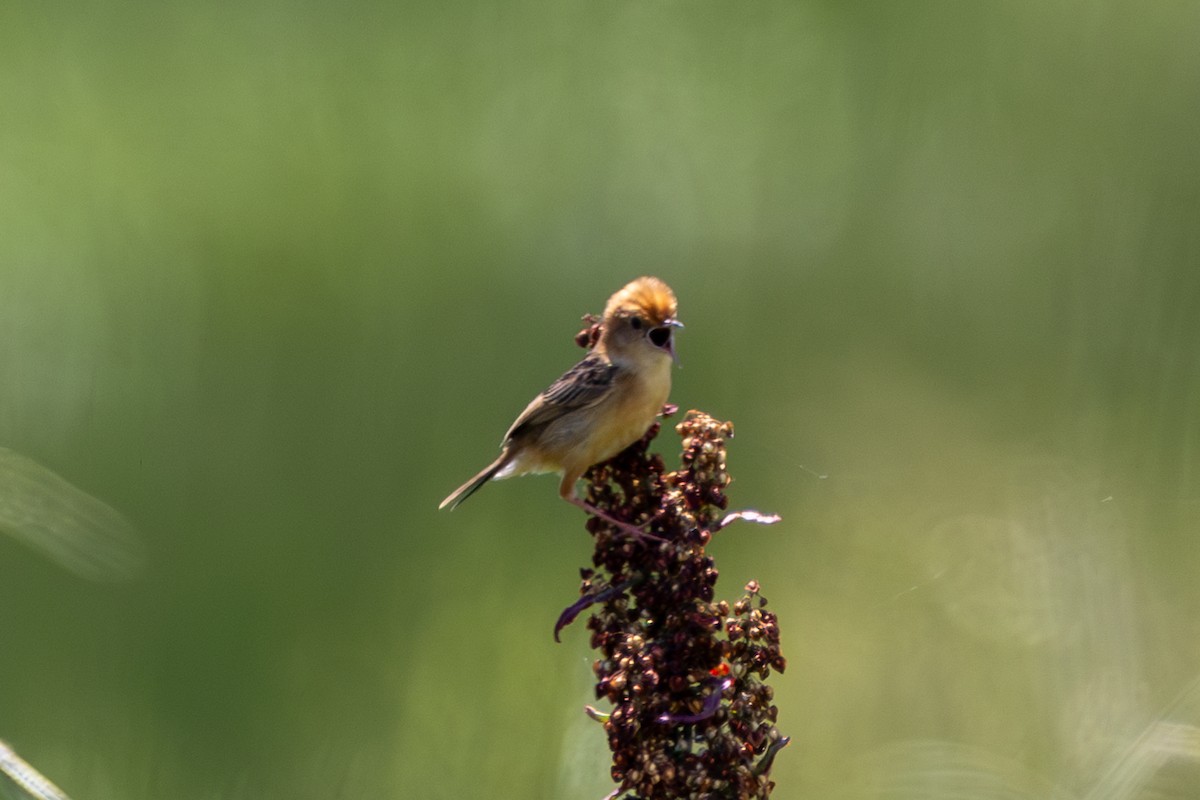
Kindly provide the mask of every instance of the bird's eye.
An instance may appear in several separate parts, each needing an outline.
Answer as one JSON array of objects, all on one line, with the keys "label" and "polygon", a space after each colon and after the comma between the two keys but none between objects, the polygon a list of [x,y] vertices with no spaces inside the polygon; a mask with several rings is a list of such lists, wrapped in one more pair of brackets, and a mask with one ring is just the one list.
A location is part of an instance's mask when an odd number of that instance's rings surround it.
[{"label": "bird's eye", "polygon": [[635,330],[641,330],[643,326],[642,318],[635,316],[633,316],[630,321],[631,327]]},{"label": "bird's eye", "polygon": [[650,331],[648,335],[651,342],[656,346],[661,348],[665,347],[669,344],[671,335],[669,327],[659,327]]}]

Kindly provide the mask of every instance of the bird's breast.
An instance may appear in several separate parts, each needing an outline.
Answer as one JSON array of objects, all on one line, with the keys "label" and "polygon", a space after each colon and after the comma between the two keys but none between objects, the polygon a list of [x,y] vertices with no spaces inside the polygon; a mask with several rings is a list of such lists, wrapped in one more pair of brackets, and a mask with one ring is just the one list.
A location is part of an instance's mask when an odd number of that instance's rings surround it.
[{"label": "bird's breast", "polygon": [[593,408],[579,457],[588,466],[611,458],[642,437],[657,417],[667,399],[670,389],[670,365],[667,361],[661,371],[656,369],[618,376],[611,396]]}]

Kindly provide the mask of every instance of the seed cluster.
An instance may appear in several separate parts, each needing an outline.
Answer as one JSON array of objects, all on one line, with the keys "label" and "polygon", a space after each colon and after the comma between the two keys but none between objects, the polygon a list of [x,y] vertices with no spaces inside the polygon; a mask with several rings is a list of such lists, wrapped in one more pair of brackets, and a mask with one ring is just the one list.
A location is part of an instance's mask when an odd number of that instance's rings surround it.
[{"label": "seed cluster", "polygon": [[592,647],[601,654],[594,664],[597,696],[613,704],[609,714],[588,708],[590,714],[603,723],[613,755],[612,777],[619,787],[613,794],[635,800],[679,800],[683,798],[767,798],[774,786],[768,774],[775,755],[788,741],[775,726],[777,715],[772,689],[764,682],[772,670],[784,671],[777,620],[755,582],[746,585],[744,595],[732,604],[713,600],[718,571],[705,549],[714,534],[736,518],[768,523],[778,519],[753,512],[723,515],[728,503],[725,441],[733,435],[732,425],[692,410],[675,429],[684,438],[680,469],[667,473],[661,456],[647,452],[660,427],[656,424],[636,445],[588,472],[588,501],[616,518],[639,526],[657,538],[636,538],[593,516],[586,524],[595,537],[594,568],[582,570],[581,599],[562,613],[555,634],[586,608],[597,606],[588,622]]}]

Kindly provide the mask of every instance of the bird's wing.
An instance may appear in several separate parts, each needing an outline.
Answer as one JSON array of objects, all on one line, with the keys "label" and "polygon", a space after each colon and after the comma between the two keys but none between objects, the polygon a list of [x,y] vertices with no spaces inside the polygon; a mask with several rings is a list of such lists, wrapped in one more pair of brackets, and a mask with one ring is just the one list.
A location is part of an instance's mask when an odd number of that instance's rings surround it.
[{"label": "bird's wing", "polygon": [[569,412],[594,405],[610,392],[613,387],[617,366],[602,356],[593,354],[585,358],[570,369],[533,400],[513,424],[505,436],[506,441],[527,428],[546,424]]}]

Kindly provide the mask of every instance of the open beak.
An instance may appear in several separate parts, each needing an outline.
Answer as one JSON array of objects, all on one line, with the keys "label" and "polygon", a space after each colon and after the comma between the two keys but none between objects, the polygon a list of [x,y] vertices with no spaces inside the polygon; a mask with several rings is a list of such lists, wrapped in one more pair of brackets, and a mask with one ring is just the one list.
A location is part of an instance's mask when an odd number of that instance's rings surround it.
[{"label": "open beak", "polygon": [[662,327],[667,328],[668,339],[665,348],[670,355],[674,363],[678,364],[678,358],[674,346],[674,332],[669,328],[685,328],[684,324],[678,320],[671,318],[664,321]]}]

